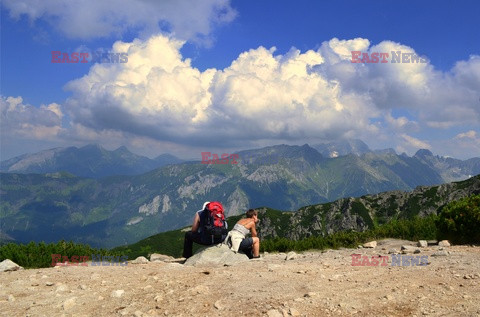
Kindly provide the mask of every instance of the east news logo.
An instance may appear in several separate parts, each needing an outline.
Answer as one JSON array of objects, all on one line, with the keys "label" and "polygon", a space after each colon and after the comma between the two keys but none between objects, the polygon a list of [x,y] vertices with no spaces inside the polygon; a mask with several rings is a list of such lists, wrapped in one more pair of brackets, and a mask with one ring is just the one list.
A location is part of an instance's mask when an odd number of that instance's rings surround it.
[{"label": "east news logo", "polygon": [[[385,256],[375,255],[370,257],[370,258],[366,255],[356,254],[352,254],[352,266],[387,266],[388,264],[389,256]],[[428,265],[428,256],[425,255],[421,256],[397,255],[392,255],[391,266],[424,266]]]},{"label": "east news logo", "polygon": [[74,52],[70,54],[67,52],[55,51],[51,51],[52,58],[51,63],[114,63],[128,63],[128,54],[126,53],[97,52],[93,52],[90,60],[90,54],[87,52]]},{"label": "east news logo", "polygon": [[[352,56],[351,63],[387,63],[389,62],[393,64],[396,63],[427,63],[427,58],[413,53],[407,53],[399,51],[391,51],[391,54],[384,52],[375,52],[371,53],[358,51],[351,51]],[[390,61],[387,59],[391,56]]]}]

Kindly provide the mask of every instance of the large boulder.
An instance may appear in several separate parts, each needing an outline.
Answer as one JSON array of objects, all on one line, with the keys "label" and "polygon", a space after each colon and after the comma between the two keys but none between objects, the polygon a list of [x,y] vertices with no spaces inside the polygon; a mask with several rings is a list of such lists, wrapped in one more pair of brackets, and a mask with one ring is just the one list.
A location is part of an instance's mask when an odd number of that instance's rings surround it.
[{"label": "large boulder", "polygon": [[12,271],[23,270],[23,267],[20,266],[12,261],[8,259],[6,259],[0,263],[0,272]]},{"label": "large boulder", "polygon": [[182,257],[183,258],[175,258],[171,256],[160,254],[155,253],[150,255],[150,262],[154,262],[173,263],[184,263],[186,259]]},{"label": "large boulder", "polygon": [[150,261],[153,262],[170,262],[175,259],[171,256],[160,254],[155,253],[150,255]]},{"label": "large boulder", "polygon": [[202,249],[194,255],[186,260],[184,265],[195,266],[229,266],[248,261],[249,259],[245,254],[233,252],[227,245],[223,244],[219,244],[213,246]]}]

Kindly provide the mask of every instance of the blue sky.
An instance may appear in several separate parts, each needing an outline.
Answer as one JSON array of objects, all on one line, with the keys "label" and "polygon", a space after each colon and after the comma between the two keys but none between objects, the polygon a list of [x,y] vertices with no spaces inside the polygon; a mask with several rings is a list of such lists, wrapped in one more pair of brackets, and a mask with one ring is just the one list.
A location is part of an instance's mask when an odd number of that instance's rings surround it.
[{"label": "blue sky", "polygon": [[[1,14],[1,159],[54,147],[98,143],[110,149],[124,145],[134,152],[152,157],[167,152],[183,157],[198,157],[203,150],[220,153],[275,144],[312,144],[350,138],[361,138],[373,149],[390,147],[410,155],[420,148],[427,148],[436,154],[461,158],[480,156],[480,31],[477,22],[480,6],[479,1],[371,1],[364,3],[353,1],[229,1],[225,0],[181,1],[106,0],[102,2],[87,0],[81,8],[76,2],[4,0]],[[428,63],[389,64],[351,64],[352,50],[368,53],[399,51],[427,57]],[[124,53],[128,55],[128,63],[52,63],[52,51]]]}]

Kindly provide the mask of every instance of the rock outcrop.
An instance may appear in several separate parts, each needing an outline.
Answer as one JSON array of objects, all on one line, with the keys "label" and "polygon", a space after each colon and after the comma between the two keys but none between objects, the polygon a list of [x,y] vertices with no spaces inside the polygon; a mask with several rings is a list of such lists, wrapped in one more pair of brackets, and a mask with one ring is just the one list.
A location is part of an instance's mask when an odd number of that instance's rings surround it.
[{"label": "rock outcrop", "polygon": [[220,244],[208,247],[201,250],[191,257],[186,260],[185,265],[192,266],[231,266],[240,263],[244,262],[249,261],[248,257],[245,254],[233,252],[227,245],[223,244]]},{"label": "rock outcrop", "polygon": [[[323,236],[340,231],[352,230],[361,232],[373,228],[375,222],[380,224],[387,223],[394,219],[408,219],[414,216],[422,217],[437,213],[441,208],[453,201],[473,195],[480,194],[480,177],[476,176],[462,182],[445,184],[436,186],[419,186],[412,191],[390,191],[372,195],[367,195],[357,198],[349,197],[340,199],[329,203],[307,206],[300,209],[294,213],[285,213],[276,219],[267,217],[267,209],[258,209],[261,222],[258,231],[261,238],[269,238],[284,237],[290,240],[299,240],[313,236]],[[426,241],[428,245],[437,244],[432,241]],[[449,242],[440,242],[445,245]]]}]

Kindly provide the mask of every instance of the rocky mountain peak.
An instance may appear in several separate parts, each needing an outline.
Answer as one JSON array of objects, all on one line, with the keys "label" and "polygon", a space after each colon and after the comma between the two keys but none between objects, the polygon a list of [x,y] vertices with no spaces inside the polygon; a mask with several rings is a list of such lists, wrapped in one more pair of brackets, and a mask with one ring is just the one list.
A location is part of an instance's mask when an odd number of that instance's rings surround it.
[{"label": "rocky mountain peak", "polygon": [[432,157],[434,156],[432,152],[430,150],[426,149],[421,149],[417,151],[414,156],[417,157],[421,158]]}]

